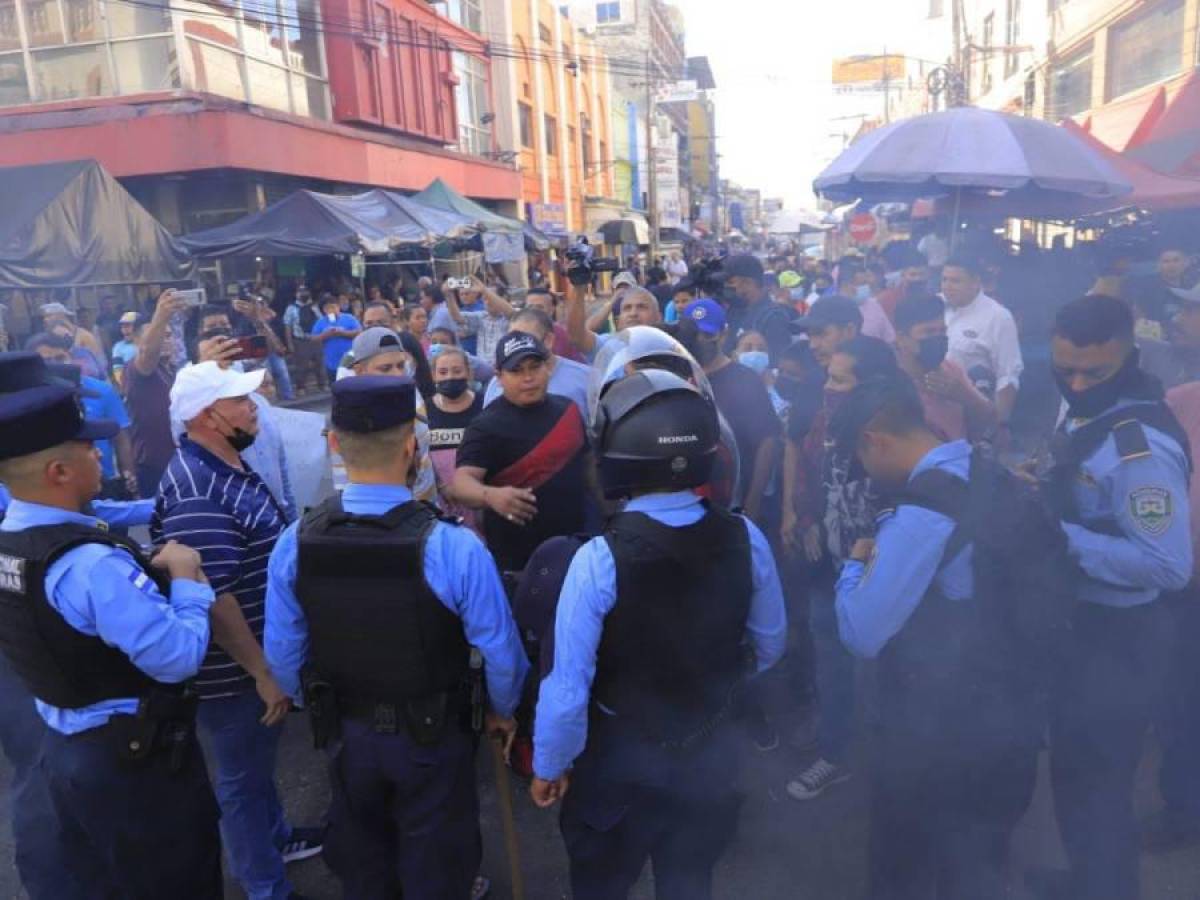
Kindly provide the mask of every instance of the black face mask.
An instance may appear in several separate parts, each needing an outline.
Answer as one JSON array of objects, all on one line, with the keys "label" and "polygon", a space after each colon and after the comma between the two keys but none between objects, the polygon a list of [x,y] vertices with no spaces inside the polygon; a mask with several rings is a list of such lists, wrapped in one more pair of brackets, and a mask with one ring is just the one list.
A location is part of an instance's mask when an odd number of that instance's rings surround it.
[{"label": "black face mask", "polygon": [[200,334],[199,337],[202,340],[209,340],[220,337],[231,337],[232,333],[230,329],[218,327],[211,329]]},{"label": "black face mask", "polygon": [[464,378],[456,378],[452,379],[446,379],[436,383],[435,388],[437,393],[449,399],[456,399],[460,397],[467,391],[469,384],[468,379]]},{"label": "black face mask", "polygon": [[1091,419],[1101,415],[1115,405],[1120,398],[1142,381],[1142,374],[1139,368],[1139,351],[1135,348],[1126,358],[1120,369],[1109,378],[1082,391],[1075,391],[1068,387],[1060,374],[1055,370],[1054,377],[1057,385],[1068,405],[1070,415],[1075,418]]},{"label": "black face mask", "polygon": [[928,337],[921,339],[917,342],[917,358],[924,369],[931,371],[939,367],[947,355],[949,343],[948,335],[943,334]]},{"label": "black face mask", "polygon": [[[240,454],[253,445],[256,439],[256,434],[250,433],[239,427],[232,426],[232,433],[227,435],[223,435],[226,441],[235,452]],[[228,420],[221,416],[222,420],[228,425]]]},{"label": "black face mask", "polygon": [[695,342],[694,354],[698,363],[703,367],[710,364],[716,359],[720,352],[720,346],[717,341],[701,340]]}]

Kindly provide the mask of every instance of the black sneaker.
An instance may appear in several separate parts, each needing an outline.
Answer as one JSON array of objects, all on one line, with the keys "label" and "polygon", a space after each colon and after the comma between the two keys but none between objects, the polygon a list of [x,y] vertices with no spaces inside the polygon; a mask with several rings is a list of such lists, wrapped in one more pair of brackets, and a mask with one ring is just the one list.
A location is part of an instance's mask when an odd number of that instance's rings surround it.
[{"label": "black sneaker", "polygon": [[322,852],[325,833],[325,828],[303,828],[299,827],[292,830],[288,840],[281,849],[281,855],[285,864],[310,858]]},{"label": "black sneaker", "polygon": [[828,761],[820,757],[806,769],[789,782],[786,788],[789,795],[796,800],[811,800],[819,796],[831,787],[849,779],[853,773],[847,768]]}]

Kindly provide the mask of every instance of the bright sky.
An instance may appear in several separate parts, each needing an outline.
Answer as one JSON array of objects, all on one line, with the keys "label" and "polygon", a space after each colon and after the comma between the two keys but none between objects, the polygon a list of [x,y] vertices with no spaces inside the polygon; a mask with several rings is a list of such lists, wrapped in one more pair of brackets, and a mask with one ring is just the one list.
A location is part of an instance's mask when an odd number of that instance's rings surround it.
[{"label": "bright sky", "polygon": [[686,16],[686,53],[708,56],[718,88],[715,99],[721,174],[743,186],[760,188],[766,196],[782,196],[787,206],[814,206],[810,183],[828,161],[832,99],[830,75],[833,58],[875,53],[913,43],[923,24],[929,0],[739,0],[733,5],[706,0],[672,0]]}]

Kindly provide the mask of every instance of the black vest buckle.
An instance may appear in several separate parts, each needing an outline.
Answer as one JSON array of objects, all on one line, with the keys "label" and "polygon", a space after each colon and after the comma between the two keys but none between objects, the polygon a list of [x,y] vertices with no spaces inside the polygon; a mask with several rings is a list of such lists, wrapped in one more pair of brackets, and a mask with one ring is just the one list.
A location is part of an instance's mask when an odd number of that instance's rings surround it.
[{"label": "black vest buckle", "polygon": [[396,705],[388,703],[376,703],[374,707],[373,728],[376,734],[395,735],[399,730],[399,722]]}]

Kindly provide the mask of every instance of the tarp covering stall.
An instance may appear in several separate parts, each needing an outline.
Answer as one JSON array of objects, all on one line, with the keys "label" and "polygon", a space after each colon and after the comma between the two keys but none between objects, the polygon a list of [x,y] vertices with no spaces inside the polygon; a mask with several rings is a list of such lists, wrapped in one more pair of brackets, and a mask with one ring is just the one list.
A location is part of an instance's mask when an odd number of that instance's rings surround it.
[{"label": "tarp covering stall", "polygon": [[122,186],[93,159],[0,169],[0,195],[5,199],[0,208],[0,288],[44,288],[180,282],[190,278],[195,267],[186,250]]},{"label": "tarp covering stall", "polygon": [[419,207],[409,207],[408,198],[379,190],[344,196],[300,190],[262,210],[227,225],[188,235],[181,240],[197,257],[212,258],[243,255],[278,256],[316,256],[332,254],[383,254],[398,246],[409,244],[424,245],[463,232],[463,224]]},{"label": "tarp covering stall", "polygon": [[533,238],[522,221],[497,214],[461,194],[438,178],[425,189],[408,199],[433,209],[462,216],[469,220],[482,235],[482,243],[485,259],[490,263],[500,263],[520,261],[526,252],[526,240]]}]

